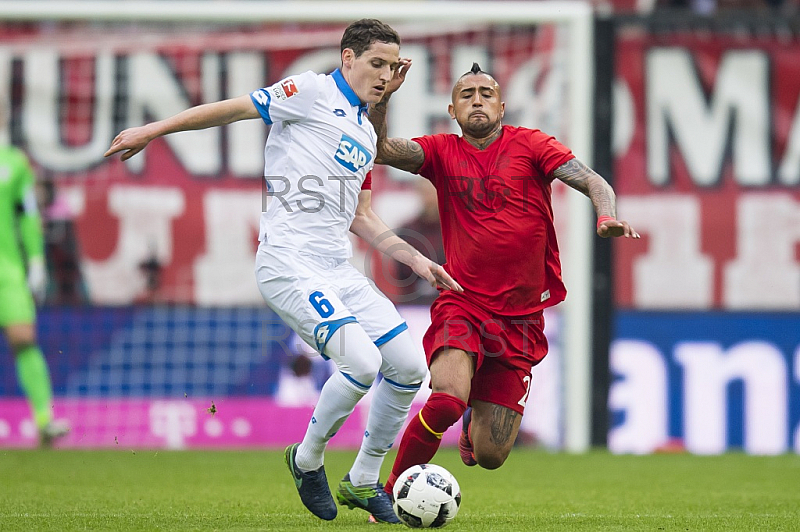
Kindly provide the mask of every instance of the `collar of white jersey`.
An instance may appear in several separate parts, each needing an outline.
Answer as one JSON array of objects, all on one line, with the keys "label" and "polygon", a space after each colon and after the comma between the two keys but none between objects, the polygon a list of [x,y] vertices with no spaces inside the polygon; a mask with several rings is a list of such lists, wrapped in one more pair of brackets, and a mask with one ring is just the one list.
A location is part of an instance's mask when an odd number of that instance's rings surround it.
[{"label": "collar of white jersey", "polygon": [[353,90],[345,79],[340,69],[336,68],[331,74],[337,86],[347,99],[350,104],[355,107],[358,107],[358,121],[361,125],[361,114],[363,113],[368,114],[368,104],[362,104],[361,100]]}]

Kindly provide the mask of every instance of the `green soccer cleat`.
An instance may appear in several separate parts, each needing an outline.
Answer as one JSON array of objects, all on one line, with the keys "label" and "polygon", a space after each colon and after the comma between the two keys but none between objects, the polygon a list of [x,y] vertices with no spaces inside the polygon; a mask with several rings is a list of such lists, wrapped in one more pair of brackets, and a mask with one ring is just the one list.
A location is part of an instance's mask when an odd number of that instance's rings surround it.
[{"label": "green soccer cleat", "polygon": [[333,520],[337,514],[337,509],[330,491],[323,465],[315,471],[303,472],[296,466],[295,459],[299,443],[295,443],[285,449],[285,461],[291,473],[302,502],[311,513],[324,520]]},{"label": "green soccer cleat", "polygon": [[362,509],[370,513],[372,518],[381,523],[399,524],[400,522],[395,513],[393,507],[392,502],[389,496],[384,490],[382,484],[378,483],[374,486],[367,486],[357,487],[352,484],[348,473],[339,484],[337,492],[337,499],[340,505],[346,506],[351,509],[358,508]]}]

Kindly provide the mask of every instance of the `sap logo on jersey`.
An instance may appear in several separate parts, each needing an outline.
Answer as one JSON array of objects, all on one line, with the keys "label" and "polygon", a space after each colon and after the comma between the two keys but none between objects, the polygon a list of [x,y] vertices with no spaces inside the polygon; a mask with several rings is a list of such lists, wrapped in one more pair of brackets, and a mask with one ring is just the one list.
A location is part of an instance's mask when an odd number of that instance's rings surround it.
[{"label": "sap logo on jersey", "polygon": [[361,169],[371,161],[372,156],[362,145],[347,135],[342,135],[339,145],[334,157],[340,164],[349,170],[355,172]]}]

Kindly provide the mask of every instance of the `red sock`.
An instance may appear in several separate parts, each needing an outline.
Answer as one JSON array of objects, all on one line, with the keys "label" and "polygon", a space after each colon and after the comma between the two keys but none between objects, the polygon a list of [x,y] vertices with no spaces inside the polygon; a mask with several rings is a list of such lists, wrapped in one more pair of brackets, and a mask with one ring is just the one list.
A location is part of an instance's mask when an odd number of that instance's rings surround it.
[{"label": "red sock", "polygon": [[405,431],[401,440],[391,474],[385,486],[385,491],[390,494],[398,476],[413,465],[429,463],[439,448],[441,441],[441,435],[461,418],[467,407],[466,403],[455,397],[444,393],[432,393],[418,415],[413,417]]}]

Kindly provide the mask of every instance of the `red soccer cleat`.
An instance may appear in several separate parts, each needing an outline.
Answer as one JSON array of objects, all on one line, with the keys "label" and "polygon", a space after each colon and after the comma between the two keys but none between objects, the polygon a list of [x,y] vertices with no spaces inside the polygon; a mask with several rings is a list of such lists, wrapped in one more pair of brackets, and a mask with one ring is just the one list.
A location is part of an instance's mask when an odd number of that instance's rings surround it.
[{"label": "red soccer cleat", "polygon": [[468,408],[465,412],[462,418],[462,430],[459,439],[458,445],[461,458],[464,464],[471,467],[477,465],[477,461],[475,458],[474,451],[470,435],[471,413],[471,408]]}]

